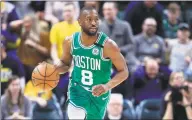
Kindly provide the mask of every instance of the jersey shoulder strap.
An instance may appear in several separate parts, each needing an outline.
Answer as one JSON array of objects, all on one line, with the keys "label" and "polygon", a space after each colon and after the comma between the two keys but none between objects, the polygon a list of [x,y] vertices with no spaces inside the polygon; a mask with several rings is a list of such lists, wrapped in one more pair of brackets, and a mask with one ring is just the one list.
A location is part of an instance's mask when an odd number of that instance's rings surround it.
[{"label": "jersey shoulder strap", "polygon": [[75,34],[74,32],[73,39],[74,47],[77,47],[79,44],[79,36],[80,32],[76,32]]},{"label": "jersey shoulder strap", "polygon": [[72,36],[71,50],[71,56],[73,53],[73,49],[78,47],[79,43],[78,44],[79,39],[78,41],[79,37],[80,32],[79,34],[79,32],[75,32]]},{"label": "jersey shoulder strap", "polygon": [[101,37],[97,39],[100,39],[98,41],[94,43],[95,45],[103,48],[106,41],[108,37],[105,33],[101,32],[98,33],[100,34],[99,37]]}]

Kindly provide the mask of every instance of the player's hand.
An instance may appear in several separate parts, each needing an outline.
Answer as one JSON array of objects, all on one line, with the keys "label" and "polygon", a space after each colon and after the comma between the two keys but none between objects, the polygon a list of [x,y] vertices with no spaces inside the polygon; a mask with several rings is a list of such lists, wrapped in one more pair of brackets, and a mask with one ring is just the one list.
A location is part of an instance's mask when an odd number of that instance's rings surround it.
[{"label": "player's hand", "polygon": [[56,65],[61,64],[61,63],[60,59],[53,59],[53,64]]},{"label": "player's hand", "polygon": [[60,60],[55,64],[54,65],[54,66],[57,72],[61,74],[64,73],[66,73],[62,71],[68,71],[70,67],[66,65]]},{"label": "player's hand", "polygon": [[93,96],[97,96],[97,97],[105,93],[109,90],[108,86],[104,84],[100,84],[100,85],[93,86],[92,91]]},{"label": "player's hand", "polygon": [[61,60],[57,59],[59,60],[53,60],[53,64],[56,69],[62,67],[63,63],[62,64]]}]

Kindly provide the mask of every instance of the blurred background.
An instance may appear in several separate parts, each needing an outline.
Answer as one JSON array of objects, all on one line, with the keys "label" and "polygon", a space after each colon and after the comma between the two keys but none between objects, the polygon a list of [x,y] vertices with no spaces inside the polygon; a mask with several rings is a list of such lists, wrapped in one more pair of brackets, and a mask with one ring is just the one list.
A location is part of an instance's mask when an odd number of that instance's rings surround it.
[{"label": "blurred background", "polygon": [[[111,98],[109,102],[105,119],[162,119],[166,119],[183,120],[192,119],[192,44],[191,40],[192,22],[192,2],[188,1],[179,1],[175,2],[171,1],[120,1],[116,2],[92,1],[76,1],[72,2],[62,1],[7,1],[2,0],[1,3],[1,37],[0,35],[1,43],[1,119],[24,119],[28,118],[39,119],[67,119],[66,111],[67,89],[69,78],[69,72],[60,76],[60,81],[57,87],[51,91],[46,93],[41,93],[32,85],[31,78],[31,74],[36,65],[42,61],[46,61],[50,63],[57,63],[62,54],[62,45],[63,41],[66,37],[71,35],[75,32],[81,31],[80,27],[77,21],[80,11],[85,6],[89,6],[93,7],[98,11],[100,19],[99,31],[106,33],[110,38],[116,42],[126,60],[130,74],[128,79],[112,90]],[[114,67],[110,76],[112,77],[117,73]]]}]

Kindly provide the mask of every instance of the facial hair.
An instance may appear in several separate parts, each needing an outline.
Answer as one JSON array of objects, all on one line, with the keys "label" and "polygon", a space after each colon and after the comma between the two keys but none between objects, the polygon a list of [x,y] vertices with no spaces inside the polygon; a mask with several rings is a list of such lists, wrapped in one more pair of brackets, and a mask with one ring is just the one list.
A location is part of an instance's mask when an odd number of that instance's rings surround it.
[{"label": "facial hair", "polygon": [[82,27],[82,31],[86,33],[87,35],[91,36],[95,36],[97,34],[98,28],[97,28],[95,32],[90,32],[88,28]]}]

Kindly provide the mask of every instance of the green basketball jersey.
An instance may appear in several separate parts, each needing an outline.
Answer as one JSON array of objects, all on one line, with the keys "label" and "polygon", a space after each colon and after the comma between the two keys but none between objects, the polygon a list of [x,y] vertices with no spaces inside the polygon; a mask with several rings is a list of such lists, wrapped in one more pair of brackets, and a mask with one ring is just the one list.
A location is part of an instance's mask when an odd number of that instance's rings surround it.
[{"label": "green basketball jersey", "polygon": [[69,102],[75,106],[76,107],[83,109],[86,113],[86,119],[103,119],[103,118],[105,114],[107,104],[109,100],[110,92],[108,92],[98,97],[93,96],[92,93],[92,87],[99,84],[106,84],[110,79],[112,64],[111,60],[109,59],[105,59],[103,56],[103,47],[108,37],[103,33],[99,32],[98,38],[96,42],[92,45],[88,47],[82,45],[80,37],[81,33],[78,32],[73,35],[73,39],[71,47],[71,54],[73,57],[73,62],[74,66],[69,84],[68,95]]},{"label": "green basketball jersey", "polygon": [[105,59],[103,56],[103,48],[104,44],[108,38],[107,35],[101,32],[99,32],[99,35],[95,45],[94,44],[88,47],[82,45],[80,38],[80,32],[78,32],[73,35],[73,40],[71,48],[71,53],[73,57],[74,68],[72,74],[73,81],[78,83],[84,87],[85,89],[90,90],[92,89],[92,87],[98,84],[103,84],[107,83],[110,79],[112,63],[110,59]]}]

